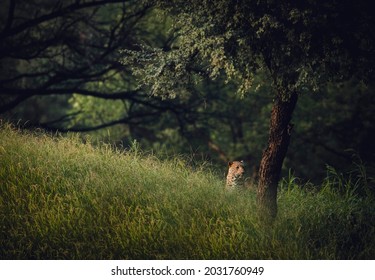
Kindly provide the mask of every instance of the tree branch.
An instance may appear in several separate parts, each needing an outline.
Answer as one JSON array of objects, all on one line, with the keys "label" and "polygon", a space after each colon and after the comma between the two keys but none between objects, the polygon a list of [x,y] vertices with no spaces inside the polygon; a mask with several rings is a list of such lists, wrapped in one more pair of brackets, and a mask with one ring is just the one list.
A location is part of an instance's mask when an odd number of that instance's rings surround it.
[{"label": "tree branch", "polygon": [[145,113],[137,115],[131,116],[129,116],[115,120],[103,123],[99,125],[87,127],[79,127],[63,128],[53,127],[46,123],[40,123],[42,124],[33,125],[42,128],[48,131],[51,131],[56,132],[56,131],[64,133],[69,132],[89,132],[105,128],[119,124],[136,124],[143,123],[143,121],[132,121],[135,119],[142,119],[146,117],[152,117],[160,114],[158,113],[160,112],[154,112],[150,113]]},{"label": "tree branch", "polygon": [[2,33],[5,32],[10,29],[11,26],[14,19],[14,14],[16,2],[15,0],[10,0],[9,6],[8,15],[7,19],[6,24],[2,32]]},{"label": "tree branch", "polygon": [[31,28],[40,24],[41,23],[51,20],[55,18],[61,17],[73,12],[79,10],[86,8],[98,6],[110,3],[122,3],[127,0],[103,0],[101,1],[93,1],[85,3],[80,3],[79,1],[66,7],[61,9],[39,17],[25,22],[11,29],[4,29],[0,35],[0,38],[4,39],[8,37],[22,32],[27,29]]},{"label": "tree branch", "polygon": [[0,87],[0,95],[16,95],[20,96],[29,97],[36,95],[61,95],[78,94],[86,96],[90,96],[95,97],[106,99],[126,99],[131,97],[138,93],[138,91],[125,91],[114,93],[105,93],[94,91],[76,88],[47,89],[42,88],[34,89],[20,89],[8,88]]}]

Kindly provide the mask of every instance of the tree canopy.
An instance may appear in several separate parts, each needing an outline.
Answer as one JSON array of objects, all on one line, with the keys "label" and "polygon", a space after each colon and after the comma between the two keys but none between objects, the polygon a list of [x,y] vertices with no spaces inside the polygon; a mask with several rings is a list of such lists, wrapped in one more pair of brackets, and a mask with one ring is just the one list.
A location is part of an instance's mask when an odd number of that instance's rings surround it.
[{"label": "tree canopy", "polygon": [[287,96],[292,91],[318,90],[320,85],[328,81],[345,80],[354,77],[368,82],[374,73],[374,47],[373,22],[369,1],[311,1],[240,1],[221,0],[217,1],[180,1],[175,1],[151,1],[157,3],[158,7],[174,18],[174,32],[178,38],[172,48],[166,52],[162,49],[145,50],[137,53],[139,62],[143,62],[137,70],[143,78],[143,83],[150,85],[154,93],[175,96],[176,90],[183,88],[182,84],[193,80],[190,74],[199,74],[215,78],[224,72],[230,80],[240,81],[239,92],[246,93],[254,83],[254,75],[259,71],[266,71],[274,88]]},{"label": "tree canopy", "polygon": [[[109,99],[126,97],[127,90],[110,88],[105,86],[112,84],[118,74],[126,80],[126,73],[119,71],[118,55],[117,51],[120,46],[131,45],[135,37],[135,26],[144,15],[149,6],[136,6],[133,1],[56,1],[25,1],[7,1],[1,10],[0,31],[1,74],[0,92],[3,97],[0,107],[0,112],[4,112],[14,107],[33,96],[62,95],[77,93],[88,96],[95,96]],[[110,97],[107,93],[115,94]],[[99,82],[103,85],[98,88]]]}]

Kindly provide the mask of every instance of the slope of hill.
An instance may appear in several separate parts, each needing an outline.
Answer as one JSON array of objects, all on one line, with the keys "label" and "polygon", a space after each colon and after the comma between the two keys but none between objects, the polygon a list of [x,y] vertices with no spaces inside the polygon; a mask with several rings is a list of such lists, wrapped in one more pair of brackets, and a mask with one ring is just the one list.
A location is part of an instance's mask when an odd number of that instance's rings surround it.
[{"label": "slope of hill", "polygon": [[225,193],[223,180],[219,178],[206,166],[190,167],[179,157],[161,161],[156,156],[143,154],[136,145],[125,152],[106,145],[96,146],[81,141],[77,135],[64,136],[52,136],[39,131],[22,131],[1,123],[0,132],[0,259],[373,259],[375,255],[375,203],[373,197],[359,197],[353,190],[362,181],[339,181],[348,191],[337,192],[337,177],[333,180],[328,179],[319,191],[306,191],[291,178],[282,182],[279,197],[279,215],[271,229],[258,225],[255,208],[255,194],[251,191],[240,193]]}]

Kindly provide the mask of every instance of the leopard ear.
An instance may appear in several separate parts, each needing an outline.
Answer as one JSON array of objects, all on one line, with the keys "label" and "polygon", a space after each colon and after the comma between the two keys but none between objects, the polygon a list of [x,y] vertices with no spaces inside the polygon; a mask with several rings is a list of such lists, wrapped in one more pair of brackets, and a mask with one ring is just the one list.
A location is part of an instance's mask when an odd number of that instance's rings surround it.
[{"label": "leopard ear", "polygon": [[231,167],[233,163],[234,162],[230,161],[228,163],[228,167]]}]

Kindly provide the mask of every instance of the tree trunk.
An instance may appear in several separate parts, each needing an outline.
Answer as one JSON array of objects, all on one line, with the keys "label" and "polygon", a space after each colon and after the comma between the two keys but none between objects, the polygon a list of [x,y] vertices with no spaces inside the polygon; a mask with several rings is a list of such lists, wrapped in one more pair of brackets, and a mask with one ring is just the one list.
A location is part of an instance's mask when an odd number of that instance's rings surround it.
[{"label": "tree trunk", "polygon": [[259,178],[257,196],[257,203],[259,216],[262,220],[271,221],[276,217],[277,211],[277,188],[283,162],[289,145],[292,126],[290,123],[294,109],[296,105],[298,97],[297,93],[292,93],[289,99],[285,100],[280,96],[278,96],[272,107],[268,142],[267,147],[264,151],[262,157],[259,170]]}]

